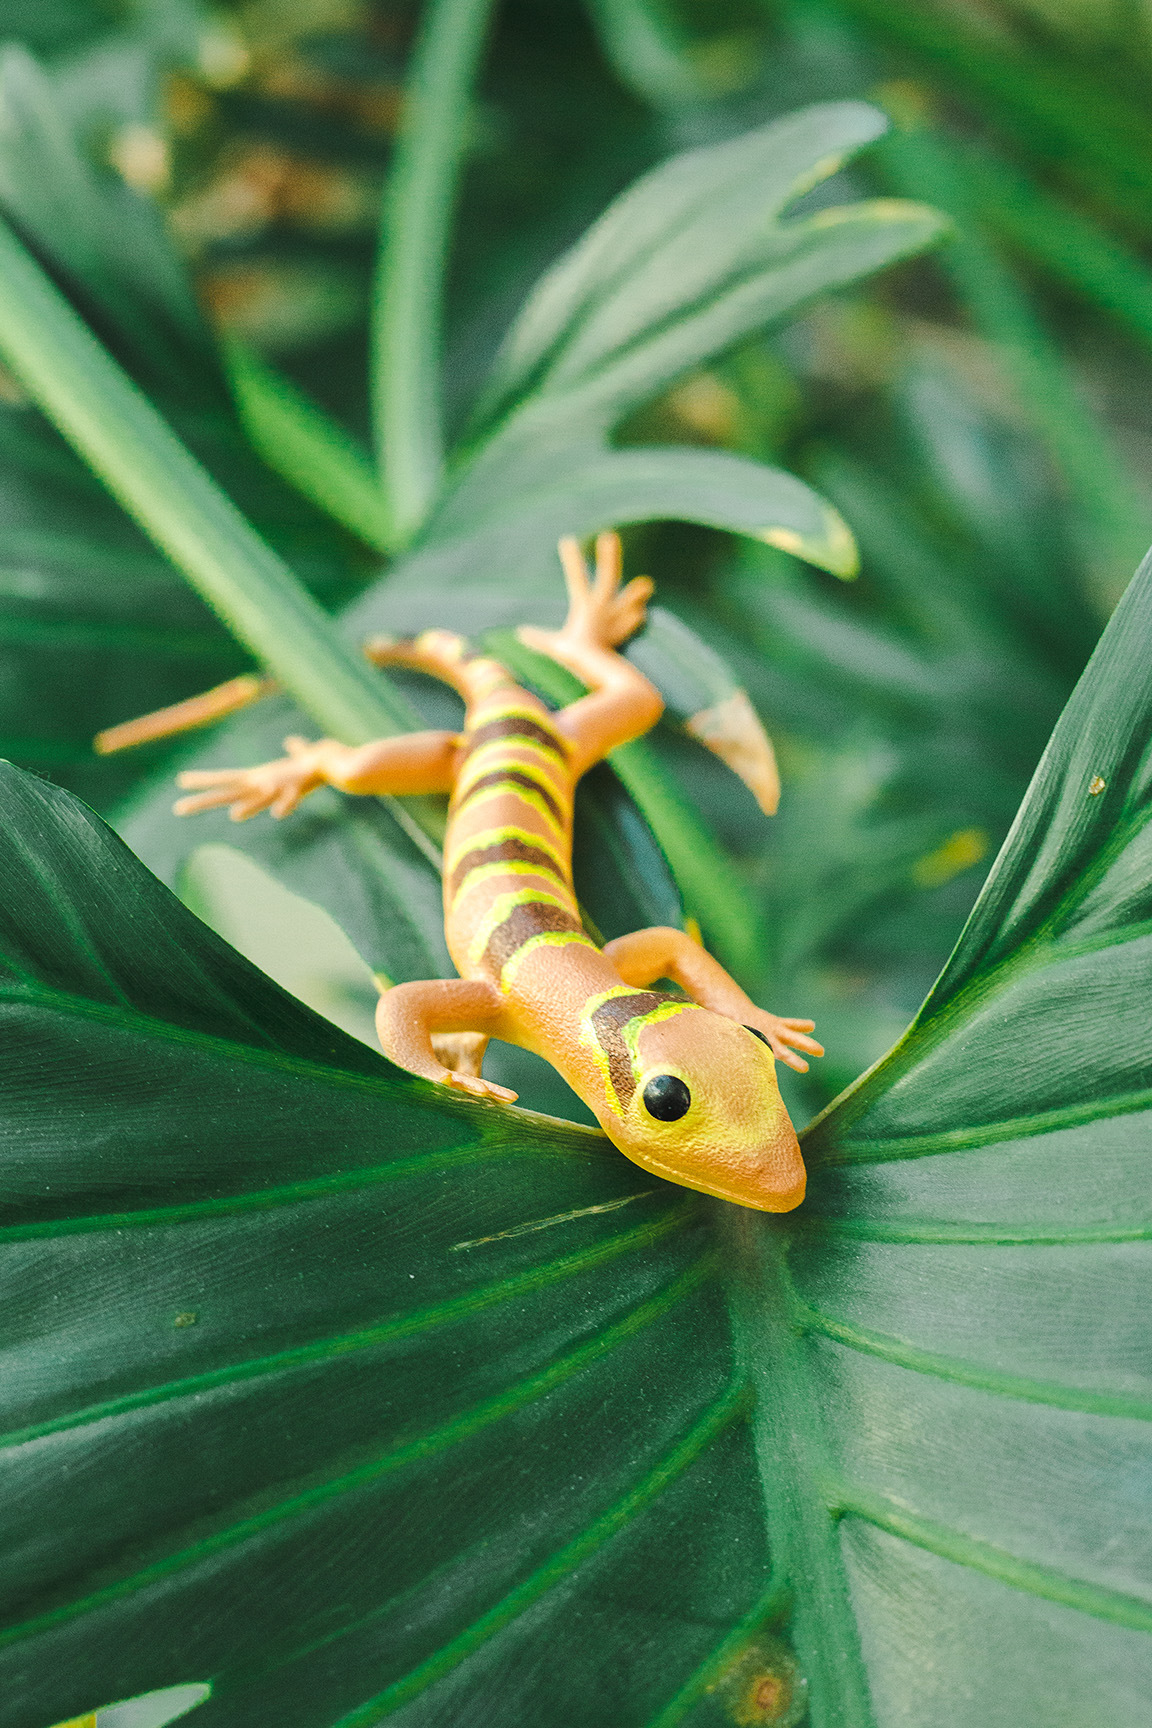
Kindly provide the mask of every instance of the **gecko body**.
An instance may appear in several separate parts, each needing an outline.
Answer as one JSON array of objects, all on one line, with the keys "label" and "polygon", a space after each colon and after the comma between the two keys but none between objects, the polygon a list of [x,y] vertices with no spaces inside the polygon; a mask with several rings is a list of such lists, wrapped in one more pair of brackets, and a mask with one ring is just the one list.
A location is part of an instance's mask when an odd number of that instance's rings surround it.
[{"label": "gecko body", "polygon": [[[376,1022],[383,1050],[398,1065],[429,1080],[511,1102],[515,1095],[481,1076],[484,1048],[495,1037],[544,1056],[587,1104],[615,1145],[640,1166],[676,1182],[759,1210],[788,1211],[803,1198],[805,1177],[797,1139],[776,1083],[775,1058],[806,1068],[798,1050],[821,1054],[809,1021],[779,1019],[759,1008],[687,932],[669,928],[640,931],[598,947],[583,926],[572,879],[573,805],[580,776],[611,750],[650,729],[662,713],[662,700],[650,682],[614,650],[642,622],[651,584],[642,577],[621,588],[619,540],[602,534],[593,579],[574,540],[560,543],[570,598],[569,620],[559,633],[522,628],[522,640],[561,661],[589,687],[589,693],[554,714],[500,665],[446,631],[429,631],[414,640],[371,644],[372,659],[421,669],[452,684],[465,699],[463,732],[427,732],[358,747],[290,738],[285,759],[252,769],[184,774],[180,782],[196,791],[175,806],[181,814],[226,803],[239,821],[265,808],[284,816],[316,785],[368,794],[449,793],[443,876],[446,941],[460,977],[395,985],[381,996]],[[684,994],[651,988],[664,978]]]}]

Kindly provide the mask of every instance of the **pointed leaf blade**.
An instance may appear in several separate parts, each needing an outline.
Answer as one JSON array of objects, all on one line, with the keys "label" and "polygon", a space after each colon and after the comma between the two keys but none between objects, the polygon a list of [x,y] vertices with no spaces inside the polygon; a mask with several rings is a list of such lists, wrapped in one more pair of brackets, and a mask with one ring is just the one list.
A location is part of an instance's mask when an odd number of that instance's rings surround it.
[{"label": "pointed leaf blade", "polygon": [[789,1485],[769,1518],[774,1542],[809,1586],[798,1594],[794,1633],[811,1681],[813,1723],[930,1728],[953,1721],[956,1696],[980,1722],[1034,1728],[1090,1712],[1117,1727],[1139,1722],[1152,1670],[1152,1508],[1145,1488],[1152,1459],[1152,1379],[1140,1337],[1152,1269],[1147,1160],[1152,1034],[1148,1017],[1152,719],[1147,670],[1152,644],[1152,560],[1145,560],[1064,713],[1005,847],[948,967],[905,1040],[812,1125],[804,1138],[811,1198],[790,1227],[739,1226],[749,1326],[764,1387],[762,1450]]}]

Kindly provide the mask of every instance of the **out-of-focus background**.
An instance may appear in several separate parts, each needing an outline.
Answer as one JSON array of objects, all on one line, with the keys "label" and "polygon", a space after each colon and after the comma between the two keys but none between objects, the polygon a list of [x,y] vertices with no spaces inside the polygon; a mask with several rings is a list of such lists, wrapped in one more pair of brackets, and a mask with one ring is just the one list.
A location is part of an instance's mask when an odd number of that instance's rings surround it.
[{"label": "out-of-focus background", "polygon": [[[672,152],[722,139],[813,101],[866,95],[892,117],[889,138],[815,196],[833,203],[863,192],[917,199],[949,213],[945,244],[685,377],[629,421],[621,440],[706,445],[771,460],[805,477],[841,509],[862,547],[862,574],[849,586],[773,548],[680,524],[631,531],[627,562],[658,577],[661,600],[724,656],[747,688],[777,746],[786,794],[773,823],[693,743],[682,741],[680,769],[751,891],[766,933],[765,990],[777,1011],[816,1013],[830,1056],[791,1096],[801,1116],[820,1106],[898,1037],[949,951],[1078,672],[1152,534],[1152,7],[1143,0],[587,0],[510,0],[500,8],[466,131],[467,162],[450,262],[445,353],[449,431],[459,436],[501,336],[532,282],[625,185]],[[271,361],[365,445],[369,439],[368,319],[381,201],[419,7],[376,0],[259,0],[209,11],[178,0],[0,4],[0,37],[9,40],[0,85],[0,203],[25,226],[70,224],[82,276],[86,219],[107,235],[116,187],[159,206],[217,335]],[[170,773],[159,756],[95,763],[91,732],[229,676],[243,656],[180,615],[148,610],[161,578],[110,504],[85,492],[11,379],[0,373],[0,750],[117,815],[141,772]],[[380,556],[340,534],[228,438],[213,378],[199,372],[194,340],[174,325],[161,341],[142,323],[135,373],[257,521],[272,521],[293,565],[334,606],[379,574]],[[94,274],[76,303],[104,334],[125,321],[124,283]],[[168,268],[124,217],[123,263],[144,284]],[[37,156],[20,155],[10,117],[43,110]],[[134,569],[113,617],[91,594]]]}]

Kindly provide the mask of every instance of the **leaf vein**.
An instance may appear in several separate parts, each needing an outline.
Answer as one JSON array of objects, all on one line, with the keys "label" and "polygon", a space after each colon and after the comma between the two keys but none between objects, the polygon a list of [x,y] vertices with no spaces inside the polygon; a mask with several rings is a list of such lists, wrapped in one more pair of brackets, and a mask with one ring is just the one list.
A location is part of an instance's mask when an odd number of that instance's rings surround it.
[{"label": "leaf vein", "polygon": [[885,1497],[829,1480],[824,1485],[830,1507],[840,1516],[854,1516],[939,1557],[985,1575],[1026,1594],[1048,1600],[1110,1623],[1145,1632],[1152,1632],[1152,1602],[1072,1576],[1056,1568],[1025,1559],[965,1533],[914,1514]]},{"label": "leaf vein", "polygon": [[185,1570],[292,1518],[307,1514],[329,1501],[410,1465],[420,1463],[469,1439],[493,1423],[537,1401],[666,1314],[715,1273],[715,1257],[709,1255],[679,1276],[662,1292],[576,1350],[428,1434],[401,1442],[379,1457],[333,1481],[320,1484],[228,1526],[80,1600],[65,1604],[0,1633],[0,1648],[26,1640],[58,1624],[92,1612]]},{"label": "leaf vein", "polygon": [[442,1649],[404,1677],[339,1720],[333,1728],[370,1728],[440,1680],[575,1570],[640,1513],[734,1421],[748,1414],[749,1392],[741,1380],[731,1385],[720,1399],[705,1412],[677,1445],[628,1493],[583,1532]]}]

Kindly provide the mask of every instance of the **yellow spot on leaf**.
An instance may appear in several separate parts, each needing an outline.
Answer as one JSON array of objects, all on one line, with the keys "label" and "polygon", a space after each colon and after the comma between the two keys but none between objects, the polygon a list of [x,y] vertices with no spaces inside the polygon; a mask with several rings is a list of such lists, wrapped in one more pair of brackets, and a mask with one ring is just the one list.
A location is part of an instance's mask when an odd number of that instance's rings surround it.
[{"label": "yellow spot on leaf", "polygon": [[1095,774],[1089,784],[1088,790],[1089,796],[1098,796],[1106,789],[1107,783],[1101,776]]},{"label": "yellow spot on leaf", "polygon": [[936,113],[936,106],[931,92],[927,87],[912,80],[895,79],[880,84],[872,93],[872,98],[887,114],[897,128],[906,131],[912,131],[933,124]]},{"label": "yellow spot on leaf", "polygon": [[167,142],[160,132],[143,123],[133,122],[121,127],[113,136],[108,146],[109,161],[133,190],[145,194],[155,194],[165,189],[168,183],[171,165]]},{"label": "yellow spot on leaf", "polygon": [[759,531],[758,537],[766,543],[818,566],[845,580],[855,578],[859,568],[859,554],[853,535],[841,516],[830,507],[826,507],[822,531],[805,535],[784,526],[771,526]]},{"label": "yellow spot on leaf", "polygon": [[913,878],[919,887],[934,888],[942,885],[981,861],[989,850],[989,836],[980,828],[967,828],[956,831],[942,845],[919,859],[913,867]]},{"label": "yellow spot on leaf", "polygon": [[669,405],[676,417],[688,430],[718,445],[730,443],[736,438],[740,424],[741,404],[734,391],[709,371],[694,373],[669,394]]}]

